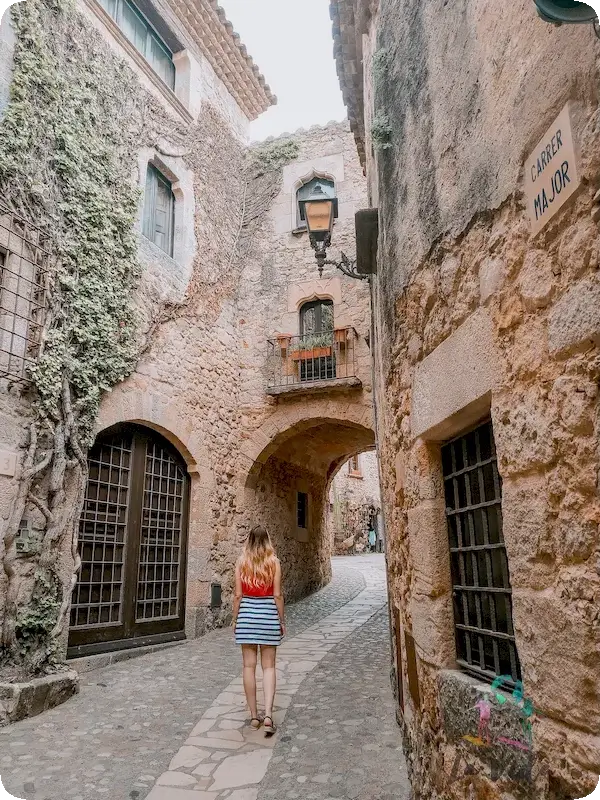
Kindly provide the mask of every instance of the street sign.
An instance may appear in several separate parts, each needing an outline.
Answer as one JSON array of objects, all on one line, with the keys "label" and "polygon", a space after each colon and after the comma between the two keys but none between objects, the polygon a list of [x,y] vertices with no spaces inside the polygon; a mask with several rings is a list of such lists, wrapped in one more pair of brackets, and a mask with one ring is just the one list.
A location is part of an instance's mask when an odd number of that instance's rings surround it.
[{"label": "street sign", "polygon": [[576,150],[573,137],[569,103],[567,103],[525,163],[525,191],[532,229],[532,236],[536,235],[562,207],[577,189],[580,183],[576,161]]}]

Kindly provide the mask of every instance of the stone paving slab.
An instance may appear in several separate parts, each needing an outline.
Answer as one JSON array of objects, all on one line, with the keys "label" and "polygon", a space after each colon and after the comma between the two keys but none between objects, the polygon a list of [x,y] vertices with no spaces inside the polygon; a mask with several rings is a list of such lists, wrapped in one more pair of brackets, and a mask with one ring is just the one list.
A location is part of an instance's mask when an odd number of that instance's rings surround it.
[{"label": "stone paving slab", "polygon": [[[237,700],[243,689],[239,679],[241,662],[239,648],[234,644],[231,628],[212,632],[198,640],[109,666],[81,675],[81,693],[63,705],[34,718],[0,729],[0,773],[5,789],[24,800],[94,800],[105,797],[115,800],[144,800],[160,776],[169,771],[174,756],[206,712],[235,723],[246,720],[245,708]],[[334,559],[334,579],[327,588],[287,608],[288,637],[294,637],[354,598],[363,590],[365,582],[360,569],[362,558]],[[236,702],[225,706],[212,704],[233,681]],[[222,746],[209,759],[215,764],[234,752]],[[231,794],[228,800],[254,800],[251,793]],[[283,709],[292,699],[282,694],[280,704]],[[198,773],[198,781],[207,776]]]},{"label": "stone paving slab", "polygon": [[324,658],[301,686],[288,710],[281,732],[281,738],[260,788],[260,800],[335,800],[407,800],[411,795],[402,749],[401,733],[395,721],[395,704],[390,686],[389,673],[390,664],[388,615],[385,607],[358,630],[343,640]]},{"label": "stone paving slab", "polygon": [[[199,735],[189,738],[172,760],[168,771],[159,777],[157,784],[148,796],[149,800],[169,800],[167,782],[173,787],[171,800],[200,800],[204,797],[214,800],[229,800],[233,789],[248,794],[259,785],[259,796],[264,796],[263,784],[279,738],[266,736],[263,731],[253,731],[248,724],[238,728],[221,727],[228,720],[238,722],[247,705],[237,676],[216,699],[195,727]],[[294,705],[297,694],[311,694],[319,666],[325,659],[332,658],[335,670],[335,648],[346,640],[351,640],[350,648],[356,655],[357,673],[361,674],[371,662],[373,655],[363,649],[357,650],[354,643],[355,633],[363,628],[368,631],[377,656],[388,662],[384,674],[389,674],[389,658],[388,633],[379,626],[375,634],[371,634],[371,619],[383,609],[387,620],[383,558],[372,558],[361,561],[361,570],[365,579],[365,589],[353,599],[296,636],[284,641],[278,652],[278,690],[275,702],[276,724],[284,724],[289,707]],[[337,793],[340,789],[331,773],[321,772],[322,798],[347,796]],[[387,714],[387,724],[392,726],[387,735],[394,736],[395,761],[402,759],[400,739],[392,713]],[[353,685],[350,691],[346,686],[344,716],[354,711]],[[297,740],[322,743],[310,726],[306,729],[314,735],[298,734]],[[363,750],[380,750],[382,745],[377,741],[363,745],[357,754],[361,755]],[[201,761],[219,761],[214,770],[196,768]],[[392,784],[398,786],[401,773],[391,776],[383,788],[387,791]],[[263,707],[260,670],[257,670],[259,708]],[[307,659],[303,644],[311,641],[312,658]],[[354,793],[357,778],[344,784]],[[295,786],[308,780],[308,775],[298,775]],[[288,796],[301,797],[294,789]],[[391,691],[388,685],[387,694],[391,699]],[[196,776],[199,782],[191,784]]]}]

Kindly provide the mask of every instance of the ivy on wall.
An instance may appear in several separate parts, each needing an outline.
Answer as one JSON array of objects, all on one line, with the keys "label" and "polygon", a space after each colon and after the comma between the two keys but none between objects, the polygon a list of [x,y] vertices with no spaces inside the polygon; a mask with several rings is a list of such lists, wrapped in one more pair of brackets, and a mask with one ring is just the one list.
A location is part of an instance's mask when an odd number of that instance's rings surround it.
[{"label": "ivy on wall", "polygon": [[[77,548],[78,525],[87,478],[87,456],[102,395],[129,374],[158,326],[181,313],[192,313],[196,293],[204,293],[203,260],[197,258],[185,301],[176,307],[156,307],[146,337],[140,334],[134,293],[140,277],[135,222],[140,199],[135,168],[141,147],[155,147],[162,137],[186,151],[185,162],[199,175],[207,158],[213,167],[214,147],[222,154],[224,142],[202,133],[201,120],[196,127],[179,126],[141,86],[131,69],[111,52],[97,31],[77,12],[74,0],[25,0],[10,9],[16,38],[10,100],[0,124],[0,196],[17,212],[48,231],[56,259],[50,275],[49,302],[39,359],[33,368],[29,397],[32,415],[9,519],[0,520],[1,550],[6,600],[1,612],[0,662],[17,663],[34,672],[51,668],[66,627],[70,597],[81,563]],[[298,143],[287,139],[250,150],[240,184],[241,208],[223,285],[235,284],[238,270],[280,186],[282,167],[298,155]],[[40,552],[23,568],[16,555],[16,537],[22,517],[35,515],[43,527]],[[69,576],[59,562],[70,549],[73,567]],[[209,107],[203,117],[208,127],[218,125]]]},{"label": "ivy on wall", "polygon": [[[140,196],[132,173],[145,123],[139,89],[132,72],[116,58],[107,58],[106,46],[78,15],[72,0],[26,0],[11,7],[16,41],[10,99],[0,126],[0,196],[18,212],[47,229],[56,259],[50,275],[49,300],[39,359],[32,369],[31,399],[33,412],[27,449],[10,518],[2,521],[4,546],[3,563],[7,589],[2,630],[2,658],[8,662],[20,661],[36,672],[52,662],[55,642],[62,634],[71,591],[80,563],[77,551],[77,528],[87,475],[87,454],[102,393],[130,373],[136,361],[136,315],[133,294],[140,275],[134,226]],[[32,578],[23,573],[16,560],[15,536],[23,515],[33,509],[45,520],[41,548]],[[64,538],[70,537],[74,570],[70,581],[61,580],[58,559]]]}]

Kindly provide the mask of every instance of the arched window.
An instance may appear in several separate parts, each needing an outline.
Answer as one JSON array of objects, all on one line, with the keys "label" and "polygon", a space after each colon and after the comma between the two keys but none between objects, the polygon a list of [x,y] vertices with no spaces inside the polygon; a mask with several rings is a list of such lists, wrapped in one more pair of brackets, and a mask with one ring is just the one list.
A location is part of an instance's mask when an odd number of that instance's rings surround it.
[{"label": "arched window", "polygon": [[185,584],[189,482],[185,462],[169,442],[153,431],[136,425],[121,425],[99,437],[88,455],[89,474],[84,504],[79,522],[79,550],[82,562],[79,579],[72,596],[69,652],[73,656],[106,648],[115,649],[139,643],[140,637],[165,635],[171,639],[184,636]]},{"label": "arched window", "polygon": [[300,332],[301,336],[312,336],[332,332],[334,328],[334,316],[333,301],[328,299],[321,299],[303,304],[300,309]]},{"label": "arched window", "polygon": [[300,201],[308,198],[312,193],[318,184],[320,185],[325,195],[334,199],[334,218],[338,217],[338,208],[334,182],[330,179],[315,177],[303,185],[297,190],[296,197],[297,229],[301,229],[306,228],[306,223],[304,215],[299,204]]},{"label": "arched window", "polygon": [[309,381],[331,379],[335,377],[335,358],[333,350],[334,334],[334,324],[333,301],[323,299],[305,303],[300,309],[300,328],[299,347],[303,355],[299,363],[299,373],[301,381]]}]

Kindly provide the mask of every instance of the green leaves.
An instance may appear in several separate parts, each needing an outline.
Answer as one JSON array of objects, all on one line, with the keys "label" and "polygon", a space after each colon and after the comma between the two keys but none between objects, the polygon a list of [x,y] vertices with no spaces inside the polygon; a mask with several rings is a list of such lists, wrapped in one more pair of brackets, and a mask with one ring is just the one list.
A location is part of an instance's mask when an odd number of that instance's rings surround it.
[{"label": "green leaves", "polygon": [[139,196],[138,188],[132,184],[131,173],[139,144],[132,132],[140,120],[132,119],[140,93],[134,76],[104,50],[79,16],[71,0],[32,0],[13,6],[12,14],[17,37],[11,98],[0,128],[0,186],[5,196],[40,209],[40,218],[49,221],[59,262],[53,284],[54,314],[42,354],[31,372],[41,409],[54,415],[60,409],[63,379],[66,374],[81,409],[80,432],[89,443],[102,392],[131,372],[136,361],[135,334],[137,323],[133,295],[140,275],[134,226]]}]

